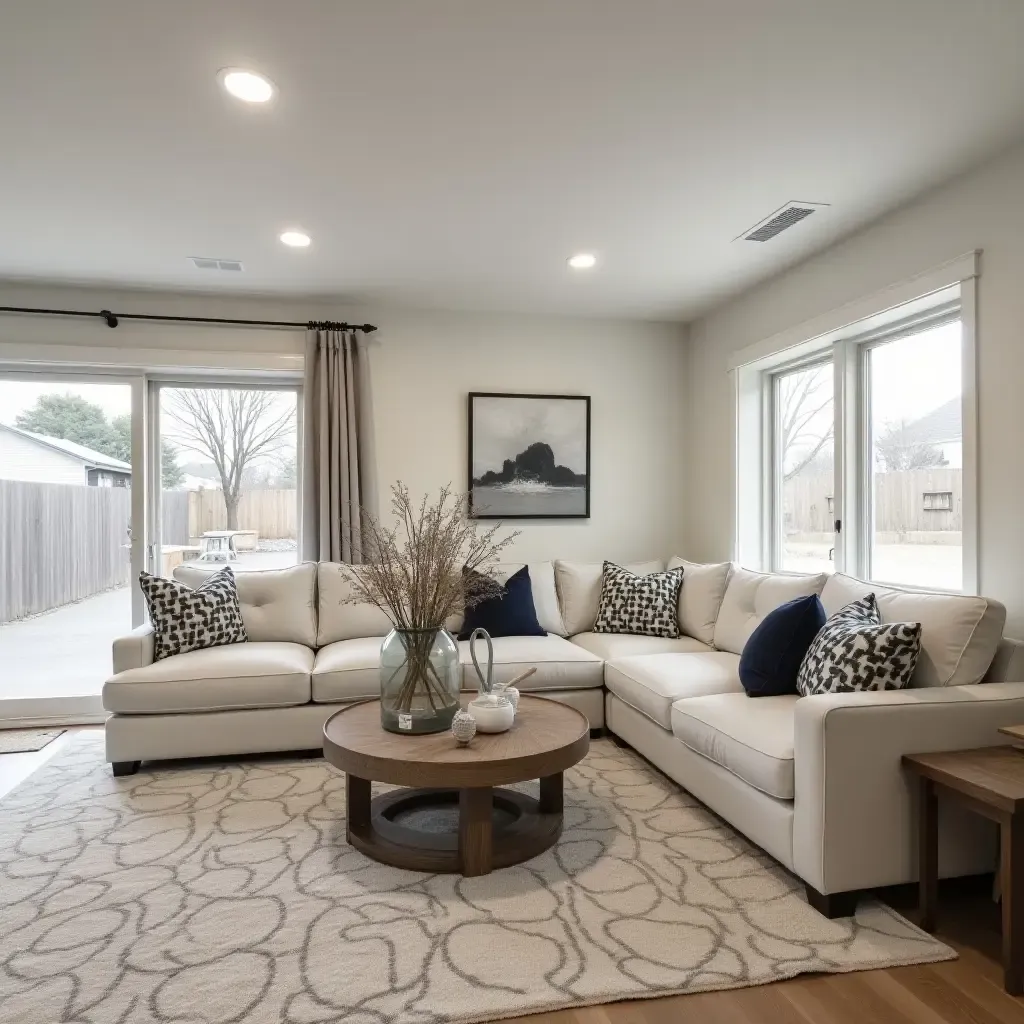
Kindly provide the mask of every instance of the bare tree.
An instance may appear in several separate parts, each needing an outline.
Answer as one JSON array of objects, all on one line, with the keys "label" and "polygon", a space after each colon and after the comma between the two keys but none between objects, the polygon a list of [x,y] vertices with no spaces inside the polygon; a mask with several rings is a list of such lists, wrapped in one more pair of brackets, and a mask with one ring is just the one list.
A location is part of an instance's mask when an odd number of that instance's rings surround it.
[{"label": "bare tree", "polygon": [[174,392],[168,403],[168,412],[176,424],[175,440],[179,447],[201,454],[211,460],[219,476],[225,503],[228,529],[238,529],[238,510],[245,471],[256,459],[278,454],[295,427],[295,411],[293,406],[281,411],[275,402],[276,392],[218,388],[182,388]]},{"label": "bare tree", "polygon": [[789,480],[814,461],[833,438],[834,420],[830,414],[824,421],[823,415],[833,402],[831,383],[831,364],[814,370],[792,373],[781,378],[779,386],[780,436],[784,480]]},{"label": "bare tree", "polygon": [[903,420],[888,424],[875,442],[876,451],[885,471],[892,472],[940,467],[948,465],[948,461],[941,449],[927,442],[915,441],[909,432],[907,422]]}]

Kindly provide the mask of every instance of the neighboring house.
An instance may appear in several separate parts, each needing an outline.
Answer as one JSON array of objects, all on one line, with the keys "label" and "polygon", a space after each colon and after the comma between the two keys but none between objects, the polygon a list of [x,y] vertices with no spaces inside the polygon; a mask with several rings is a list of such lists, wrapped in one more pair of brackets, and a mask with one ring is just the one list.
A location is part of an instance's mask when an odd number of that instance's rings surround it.
[{"label": "neighboring house", "polygon": [[0,479],[106,487],[131,487],[131,468],[129,464],[70,441],[35,433],[0,423]]},{"label": "neighboring house", "polygon": [[936,408],[919,419],[905,425],[900,441],[907,445],[929,445],[940,450],[945,458],[949,468],[961,469],[963,465],[962,456],[962,420],[961,416],[962,400],[957,397]]}]

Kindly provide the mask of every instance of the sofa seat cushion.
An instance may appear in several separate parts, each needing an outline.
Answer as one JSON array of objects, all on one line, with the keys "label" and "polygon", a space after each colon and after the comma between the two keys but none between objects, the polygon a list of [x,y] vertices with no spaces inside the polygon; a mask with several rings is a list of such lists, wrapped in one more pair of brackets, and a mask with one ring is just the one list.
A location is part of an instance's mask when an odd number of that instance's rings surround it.
[{"label": "sofa seat cushion", "polygon": [[674,703],[683,698],[743,691],[738,674],[739,656],[726,652],[707,651],[696,653],[663,653],[619,658],[605,665],[605,684],[609,691],[665,729],[672,729],[671,709]]},{"label": "sofa seat cushion", "polygon": [[183,713],[294,706],[310,701],[310,675],[314,661],[314,651],[303,645],[285,642],[255,642],[251,641],[179,654],[145,666],[126,670],[108,679],[103,688],[103,705],[107,711],[119,714]]},{"label": "sofa seat cushion", "polygon": [[385,637],[377,636],[346,639],[332,643],[317,651],[311,678],[311,692],[313,701],[322,703],[345,702],[380,697],[380,676],[379,669],[381,646]]},{"label": "sofa seat cushion", "polygon": [[[515,676],[533,666],[537,666],[537,673],[517,685],[523,692],[541,692],[547,690],[598,688],[602,686],[604,665],[603,659],[579,646],[559,636],[548,634],[544,636],[497,637],[493,639],[494,662],[493,677],[495,683],[509,682]],[[473,691],[478,690],[478,678],[471,659],[468,641],[460,641],[459,645],[463,676],[463,689]],[[486,644],[477,640],[476,650],[483,669],[486,656]]]},{"label": "sofa seat cushion", "polygon": [[796,695],[781,695],[752,699],[741,691],[679,700],[672,706],[671,727],[674,735],[687,747],[724,768],[756,789],[782,800],[794,800],[794,732]]},{"label": "sofa seat cushion", "polygon": [[608,634],[589,632],[584,632],[571,637],[571,642],[578,645],[606,661],[639,655],[674,653],[698,653],[711,652],[713,648],[691,637],[667,638],[628,634]]}]

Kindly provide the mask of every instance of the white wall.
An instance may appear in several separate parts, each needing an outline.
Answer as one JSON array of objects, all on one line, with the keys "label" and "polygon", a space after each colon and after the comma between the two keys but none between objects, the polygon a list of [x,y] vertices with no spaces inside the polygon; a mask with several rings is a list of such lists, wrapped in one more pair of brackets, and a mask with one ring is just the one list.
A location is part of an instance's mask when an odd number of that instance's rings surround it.
[{"label": "white wall", "polygon": [[[314,299],[308,302],[220,298],[10,285],[0,285],[0,304],[275,319],[337,318],[378,324],[371,356],[381,491],[398,478],[419,494],[449,482],[461,491],[467,484],[467,395],[469,391],[549,392],[592,396],[592,483],[590,520],[515,522],[522,533],[509,557],[528,561],[554,558],[635,560],[672,555],[682,542],[684,330],[674,325],[355,308]],[[111,359],[140,368],[156,360],[181,365],[202,361],[211,366],[253,365],[294,372],[301,367],[302,331],[123,323],[113,331],[99,321],[0,316],[0,359],[41,360],[51,356],[94,363]],[[121,351],[112,356],[108,347],[116,344]]]},{"label": "white wall", "polygon": [[1004,602],[1009,610],[1008,632],[1024,637],[1024,531],[1020,527],[1024,498],[1024,284],[1024,144],[975,171],[929,193],[783,275],[727,303],[690,326],[686,386],[688,479],[700,485],[686,487],[686,549],[690,558],[723,559],[731,556],[734,515],[735,408],[727,368],[730,353],[918,274],[973,249],[983,249],[978,292],[980,591]]},{"label": "white wall", "polygon": [[0,479],[67,484],[83,486],[87,485],[87,474],[82,462],[68,455],[36,443],[30,439],[0,428]]}]

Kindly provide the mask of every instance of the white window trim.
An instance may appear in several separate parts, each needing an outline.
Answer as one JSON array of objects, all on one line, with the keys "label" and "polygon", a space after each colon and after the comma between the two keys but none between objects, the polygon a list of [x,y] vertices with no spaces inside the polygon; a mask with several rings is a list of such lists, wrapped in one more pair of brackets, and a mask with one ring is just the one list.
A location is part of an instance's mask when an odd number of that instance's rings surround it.
[{"label": "white window trim", "polygon": [[[765,572],[772,566],[772,514],[765,506],[774,485],[770,443],[772,410],[765,386],[772,374],[831,351],[834,365],[836,415],[834,509],[843,526],[835,547],[835,571],[854,573],[866,564],[864,524],[851,521],[849,510],[866,507],[859,499],[865,485],[867,456],[863,449],[863,427],[866,422],[866,388],[860,386],[860,358],[865,344],[909,327],[911,319],[958,301],[962,332],[962,427],[963,469],[962,594],[977,594],[981,591],[978,493],[977,290],[981,252],[974,251],[877,293],[862,298],[734,353],[729,362],[735,399],[734,559],[743,565]],[[847,439],[853,432],[857,455],[849,465]],[[860,395],[860,404],[850,400],[852,395]]]},{"label": "white window trim", "polygon": [[783,481],[780,477],[780,455],[777,449],[777,430],[779,410],[776,401],[776,384],[779,377],[786,374],[833,363],[832,350],[824,349],[761,373],[764,406],[766,411],[764,440],[767,488],[765,493],[769,498],[763,509],[766,534],[765,554],[771,571],[781,574],[803,575],[780,568],[782,552],[780,543],[782,535],[778,515],[781,508]]}]

